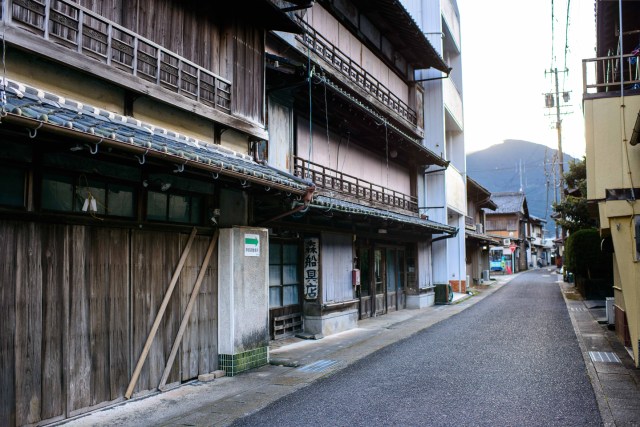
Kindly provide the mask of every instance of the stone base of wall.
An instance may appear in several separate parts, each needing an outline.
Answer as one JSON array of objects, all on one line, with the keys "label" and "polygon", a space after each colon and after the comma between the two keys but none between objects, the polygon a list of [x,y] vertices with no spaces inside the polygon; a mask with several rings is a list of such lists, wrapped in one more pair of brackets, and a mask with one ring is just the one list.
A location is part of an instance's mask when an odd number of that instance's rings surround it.
[{"label": "stone base of wall", "polygon": [[434,305],[435,299],[435,293],[433,292],[417,295],[407,295],[406,304],[406,309],[420,309],[428,307]]},{"label": "stone base of wall", "polygon": [[320,335],[326,336],[352,329],[357,327],[358,313],[358,309],[351,309],[347,310],[325,314],[318,316],[304,316],[304,329],[305,333],[315,335],[322,334]]},{"label": "stone base of wall", "polygon": [[219,369],[224,370],[227,376],[233,376],[245,371],[268,364],[268,347],[262,347],[232,355],[228,354],[218,354],[218,361]]},{"label": "stone base of wall", "polygon": [[453,293],[454,292],[461,293],[467,293],[466,280],[450,280],[449,283],[451,285]]}]

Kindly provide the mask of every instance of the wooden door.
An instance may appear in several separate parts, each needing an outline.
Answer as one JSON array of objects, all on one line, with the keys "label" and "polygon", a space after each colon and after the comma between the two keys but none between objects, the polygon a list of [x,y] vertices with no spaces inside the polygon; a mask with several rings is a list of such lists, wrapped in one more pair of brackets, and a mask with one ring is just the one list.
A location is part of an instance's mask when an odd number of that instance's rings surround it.
[{"label": "wooden door", "polygon": [[373,301],[371,289],[373,289],[371,269],[371,250],[367,248],[356,249],[356,255],[358,259],[358,267],[360,270],[360,275],[361,283],[359,291],[359,297],[360,301],[359,306],[359,318],[364,319],[372,316],[373,310]]},{"label": "wooden door", "polygon": [[398,274],[397,250],[392,248],[386,248],[386,277],[387,287],[386,285],[387,295],[386,299],[387,305],[387,310],[397,310],[398,305],[397,302]]},{"label": "wooden door", "polygon": [[375,316],[387,313],[386,288],[385,256],[385,250],[382,248],[375,248],[373,252],[373,277],[375,294],[374,309]]}]

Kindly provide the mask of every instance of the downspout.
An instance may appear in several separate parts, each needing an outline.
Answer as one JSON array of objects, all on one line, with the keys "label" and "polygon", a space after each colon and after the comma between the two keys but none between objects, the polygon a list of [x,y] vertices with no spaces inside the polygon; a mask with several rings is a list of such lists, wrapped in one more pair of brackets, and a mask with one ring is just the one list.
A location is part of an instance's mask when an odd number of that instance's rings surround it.
[{"label": "downspout", "polygon": [[452,233],[452,234],[440,236],[431,240],[431,243],[437,242],[438,241],[447,239],[451,238],[456,237],[459,231],[459,228],[456,228],[455,232]]},{"label": "downspout", "polygon": [[289,211],[285,212],[267,220],[262,222],[261,225],[269,223],[275,221],[279,219],[293,214],[297,212],[304,212],[308,209],[314,193],[315,191],[315,186],[313,185],[308,187],[303,197],[302,204]]}]

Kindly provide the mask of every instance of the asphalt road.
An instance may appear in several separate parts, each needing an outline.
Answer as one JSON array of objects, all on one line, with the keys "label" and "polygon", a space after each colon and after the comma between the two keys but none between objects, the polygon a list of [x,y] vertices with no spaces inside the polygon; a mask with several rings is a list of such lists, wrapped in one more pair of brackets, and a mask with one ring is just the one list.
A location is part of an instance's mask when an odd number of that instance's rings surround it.
[{"label": "asphalt road", "polygon": [[233,426],[370,426],[374,425],[415,426],[589,426],[602,425],[595,398],[567,310],[554,275],[549,275],[545,269],[521,275],[486,299],[464,311],[409,338],[388,347],[340,371],[280,400],[260,411],[236,422]]}]

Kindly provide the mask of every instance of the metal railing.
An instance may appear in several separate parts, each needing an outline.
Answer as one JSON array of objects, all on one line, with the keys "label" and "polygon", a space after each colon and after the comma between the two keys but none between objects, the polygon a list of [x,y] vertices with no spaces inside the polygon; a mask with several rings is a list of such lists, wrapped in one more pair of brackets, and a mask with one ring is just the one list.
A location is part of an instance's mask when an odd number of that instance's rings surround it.
[{"label": "metal railing", "polygon": [[366,201],[385,205],[417,213],[418,209],[417,198],[367,181],[309,161],[296,156],[294,159],[295,163],[294,170],[295,175],[312,181],[315,185],[321,188],[328,189]]},{"label": "metal railing", "polygon": [[298,18],[299,23],[305,30],[305,34],[296,36],[298,40],[348,78],[391,110],[412,124],[417,126],[417,119],[416,112],[358,64],[299,17]]},{"label": "metal railing", "polygon": [[622,56],[622,67],[620,67],[620,55],[585,59],[582,60],[583,82],[583,93],[586,94],[599,92],[620,91],[621,79],[622,74],[624,85],[624,89],[640,89],[640,57],[632,54],[627,54]]},{"label": "metal railing", "polygon": [[9,13],[3,19],[19,25],[40,36],[44,39],[69,48],[108,65],[116,68],[214,108],[230,113],[231,107],[231,82],[129,30],[69,0],[7,0]]}]

